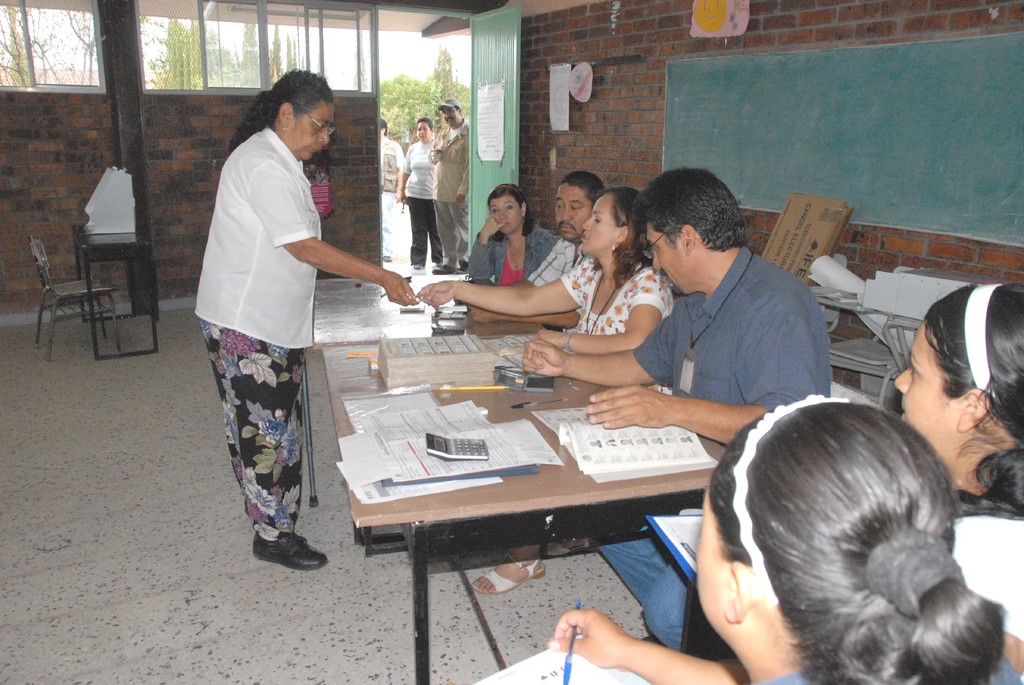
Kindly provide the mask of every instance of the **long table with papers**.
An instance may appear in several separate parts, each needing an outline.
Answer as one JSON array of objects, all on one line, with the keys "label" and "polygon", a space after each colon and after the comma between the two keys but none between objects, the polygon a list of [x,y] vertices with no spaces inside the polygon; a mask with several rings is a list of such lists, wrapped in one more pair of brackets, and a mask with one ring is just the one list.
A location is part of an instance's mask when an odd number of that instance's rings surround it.
[{"label": "long table with papers", "polygon": [[[418,397],[401,389],[388,390],[366,359],[354,358],[347,347],[323,348],[333,413],[341,447],[342,469],[350,483],[350,507],[354,526],[365,540],[375,527],[400,526],[411,556],[412,565],[416,684],[429,684],[429,626],[427,596],[427,558],[495,548],[495,544],[509,547],[587,537],[638,536],[646,514],[675,514],[684,508],[700,508],[713,461],[696,470],[637,478],[596,480],[580,471],[575,459],[559,443],[557,434],[527,407],[516,409],[514,405],[553,399],[536,410],[583,407],[596,386],[568,379],[558,379],[553,394],[513,390],[451,391],[428,389]],[[394,423],[397,413],[415,408],[438,414],[431,420],[476,422],[482,411],[491,427],[478,426],[484,433],[501,425],[501,437],[488,437],[488,442],[515,441],[518,452],[536,453],[536,473],[491,480],[488,484],[420,495],[390,497],[391,488],[429,488],[434,483],[405,485],[391,479],[390,486],[373,485],[381,480],[366,480],[381,474],[359,471],[373,466],[366,463],[347,465],[369,450],[396,450],[391,440],[400,443],[399,433],[379,439],[366,436]],[[411,448],[399,470],[416,471],[416,450]],[[700,439],[708,454],[717,458],[723,449],[720,445]],[[415,423],[405,435],[412,444],[425,424]],[[533,439],[539,434],[543,445]],[[366,482],[352,486],[352,480]]]}]

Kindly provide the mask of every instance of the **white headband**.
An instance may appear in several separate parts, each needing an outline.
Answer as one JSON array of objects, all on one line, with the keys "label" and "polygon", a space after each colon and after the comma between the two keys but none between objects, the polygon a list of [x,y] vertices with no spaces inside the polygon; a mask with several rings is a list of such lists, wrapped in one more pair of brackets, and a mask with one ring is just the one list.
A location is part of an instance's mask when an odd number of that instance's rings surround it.
[{"label": "white headband", "polygon": [[968,361],[976,386],[982,390],[987,390],[991,379],[991,374],[987,351],[987,318],[989,302],[994,290],[1001,284],[991,284],[977,287],[971,292],[966,306],[964,326],[965,343]]},{"label": "white headband", "polygon": [[774,605],[779,603],[765,568],[763,555],[753,539],[753,523],[746,505],[746,500],[749,489],[748,471],[756,453],[758,443],[773,427],[778,420],[791,413],[804,407],[831,402],[844,403],[849,401],[843,398],[827,398],[820,395],[812,395],[795,403],[778,407],[773,411],[764,415],[754,428],[748,433],[743,452],[734,469],[735,490],[733,504],[733,509],[739,524],[740,542],[750,557],[754,574],[762,580],[767,600]]}]

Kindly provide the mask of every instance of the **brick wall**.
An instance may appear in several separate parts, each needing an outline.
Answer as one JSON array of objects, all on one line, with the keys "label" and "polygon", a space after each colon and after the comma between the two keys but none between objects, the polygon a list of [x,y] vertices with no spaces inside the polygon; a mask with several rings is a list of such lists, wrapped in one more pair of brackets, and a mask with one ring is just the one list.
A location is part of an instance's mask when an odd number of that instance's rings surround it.
[{"label": "brick wall", "polygon": [[[105,168],[114,165],[109,102],[105,95],[76,95],[8,92],[0,94],[4,117],[0,124],[0,216],[4,225],[0,240],[0,315],[29,312],[38,307],[39,281],[28,246],[29,234],[43,239],[56,278],[71,279],[75,273],[70,228],[87,220],[83,209]],[[228,140],[252,96],[168,95],[144,95],[145,144],[152,234],[161,300],[195,295],[220,170],[227,153]],[[323,223],[324,240],[374,262],[379,256],[379,202],[377,198],[376,101],[370,97],[335,99],[337,131],[331,141],[332,205],[336,212]]]},{"label": "brick wall", "polygon": [[[623,0],[613,26],[608,2],[599,2],[567,10],[551,11],[523,19],[523,80],[521,132],[521,181],[529,197],[551,198],[559,178],[578,167],[599,173],[608,185],[640,186],[661,171],[664,135],[685,135],[685,131],[664,131],[666,61],[693,57],[817,49],[891,42],[932,40],[1024,30],[1024,3],[959,0],[905,0],[894,2],[844,2],[836,0],[751,0],[751,18],[746,35],[727,39],[690,38],[691,3],[669,0],[646,2]],[[1024,249],[946,235],[851,224],[836,250],[850,258],[851,269],[863,278],[899,265],[942,268],[1024,281]],[[570,100],[570,132],[551,132],[548,117],[548,71],[550,64],[617,59],[621,62],[595,67],[593,97],[586,105]],[[761,252],[778,214],[746,210],[753,251]],[[836,331],[842,337],[866,334],[863,328],[845,327]],[[550,165],[552,150],[557,163]]]}]

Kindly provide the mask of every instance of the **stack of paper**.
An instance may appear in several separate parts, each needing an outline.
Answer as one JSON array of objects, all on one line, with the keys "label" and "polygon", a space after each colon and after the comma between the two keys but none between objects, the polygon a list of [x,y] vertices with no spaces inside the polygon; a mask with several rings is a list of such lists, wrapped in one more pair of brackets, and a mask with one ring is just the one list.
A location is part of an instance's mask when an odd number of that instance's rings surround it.
[{"label": "stack of paper", "polygon": [[380,341],[378,360],[380,371],[387,387],[436,383],[452,383],[458,385],[488,385],[493,383],[494,354],[476,335],[411,338],[385,338]]},{"label": "stack of paper", "polygon": [[[451,490],[500,481],[500,476],[536,471],[539,464],[563,465],[561,461],[530,421],[525,419],[503,424],[490,424],[473,402],[430,408],[421,408],[404,411],[395,405],[381,411],[373,409],[370,398],[355,398],[358,410],[346,399],[346,408],[359,416],[358,426],[364,431],[338,440],[343,460],[338,466],[355,495],[363,502],[375,502]],[[446,461],[426,454],[425,434],[429,432],[448,437],[482,438],[488,442],[489,459],[485,461]]]}]

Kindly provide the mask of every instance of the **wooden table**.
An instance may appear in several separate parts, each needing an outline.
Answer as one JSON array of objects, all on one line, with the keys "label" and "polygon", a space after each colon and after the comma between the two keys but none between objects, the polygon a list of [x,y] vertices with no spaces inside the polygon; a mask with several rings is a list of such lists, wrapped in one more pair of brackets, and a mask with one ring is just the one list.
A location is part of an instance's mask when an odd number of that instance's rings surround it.
[{"label": "wooden table", "polygon": [[[429,637],[427,560],[432,555],[447,555],[491,549],[497,545],[510,547],[588,537],[639,536],[645,514],[673,514],[684,508],[700,508],[711,469],[685,473],[599,484],[579,471],[573,458],[558,446],[557,437],[526,410],[511,409],[512,403],[549,396],[510,390],[494,392],[436,392],[435,397],[444,404],[470,400],[488,411],[488,419],[494,423],[529,417],[564,461],[564,467],[541,466],[538,474],[508,478],[499,484],[374,504],[362,504],[350,491],[350,506],[355,529],[368,530],[379,526],[400,525],[412,560],[416,684],[429,684]],[[378,373],[354,378],[344,347],[324,349],[327,379],[338,437],[353,433],[340,396],[345,392],[385,391]],[[555,395],[567,397],[558,407],[582,406],[595,386],[560,377],[556,382]],[[722,446],[706,441],[704,446],[715,457],[721,454]]]}]

